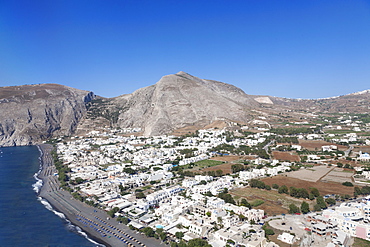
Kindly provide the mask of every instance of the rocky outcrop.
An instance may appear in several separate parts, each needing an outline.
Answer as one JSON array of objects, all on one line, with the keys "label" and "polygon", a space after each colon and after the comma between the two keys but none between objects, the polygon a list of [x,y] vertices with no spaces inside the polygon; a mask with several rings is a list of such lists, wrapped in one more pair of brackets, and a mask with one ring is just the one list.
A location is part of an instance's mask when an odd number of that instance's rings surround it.
[{"label": "rocky outcrop", "polygon": [[34,144],[54,136],[67,135],[71,135],[75,130],[80,120],[86,113],[86,103],[95,98],[95,95],[91,92],[79,90],[56,84],[41,84],[37,85],[30,85],[0,88],[0,146],[13,146]]}]

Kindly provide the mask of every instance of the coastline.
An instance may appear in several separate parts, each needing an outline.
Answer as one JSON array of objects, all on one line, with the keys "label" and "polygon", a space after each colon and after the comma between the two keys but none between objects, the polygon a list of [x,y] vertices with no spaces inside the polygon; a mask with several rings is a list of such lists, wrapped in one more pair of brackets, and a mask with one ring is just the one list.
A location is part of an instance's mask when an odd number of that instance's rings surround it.
[{"label": "coastline", "polygon": [[109,247],[118,246],[135,246],[139,247],[148,246],[167,246],[154,238],[150,238],[146,237],[141,234],[131,230],[125,225],[121,224],[114,219],[110,219],[105,211],[92,207],[73,198],[70,193],[60,188],[57,176],[54,175],[57,171],[53,163],[51,153],[53,146],[49,144],[37,144],[40,152],[40,170],[35,176],[36,181],[34,188],[38,196],[41,203],[60,217],[65,219],[68,223],[74,226],[76,231],[90,241],[98,246],[105,246]]},{"label": "coastline", "polygon": [[[38,180],[35,185],[35,190],[38,195],[38,199],[48,210],[52,211],[57,215],[65,220],[74,228],[73,231],[75,231],[79,234],[88,239],[89,241],[98,246],[102,246],[111,247],[107,242],[88,231],[82,228],[82,225],[78,224],[78,221],[74,220],[76,215],[72,212],[63,206],[52,194],[53,191],[58,191],[60,184],[58,180],[54,175],[57,171],[53,164],[53,161],[50,153],[52,152],[53,146],[49,144],[39,144],[37,146],[40,152],[40,169],[37,174],[36,173],[34,178]],[[40,180],[43,183],[39,183]]]}]

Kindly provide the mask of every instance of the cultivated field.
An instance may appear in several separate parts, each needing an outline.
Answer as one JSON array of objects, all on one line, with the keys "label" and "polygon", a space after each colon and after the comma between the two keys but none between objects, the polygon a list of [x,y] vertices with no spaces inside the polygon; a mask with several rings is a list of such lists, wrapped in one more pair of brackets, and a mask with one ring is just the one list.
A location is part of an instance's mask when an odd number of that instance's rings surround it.
[{"label": "cultivated field", "polygon": [[314,166],[314,167],[306,169],[299,169],[301,170],[286,173],[286,176],[293,178],[295,178],[312,182],[316,182],[317,181],[328,173],[333,169],[335,169],[333,167],[321,166]]},{"label": "cultivated field", "polygon": [[299,145],[300,145],[305,149],[306,149],[310,151],[320,151],[322,146],[329,145],[336,145],[338,148],[338,150],[344,151],[348,149],[348,147],[347,146],[335,144],[328,142],[320,140],[299,140]]},{"label": "cultivated field", "polygon": [[326,176],[321,179],[322,182],[333,182],[342,183],[348,181],[348,182],[352,182],[352,176],[354,173],[354,172],[350,170],[346,170],[342,168],[334,168],[333,170],[329,172]]},{"label": "cultivated field", "polygon": [[226,174],[230,174],[232,173],[231,166],[234,164],[229,163],[225,163],[220,165],[219,165],[206,168],[202,170],[201,171],[201,172],[214,171],[218,170],[222,170],[224,176]]},{"label": "cultivated field", "polygon": [[240,160],[244,160],[246,158],[243,156],[227,155],[223,156],[220,156],[212,157],[211,160],[214,160],[226,162],[232,162]]},{"label": "cultivated field", "polygon": [[278,176],[267,178],[262,179],[261,182],[262,181],[266,184],[272,186],[272,184],[278,184],[279,186],[286,185],[289,189],[289,187],[304,188],[308,190],[309,190],[310,187],[314,187],[318,189],[321,195],[332,194],[338,194],[343,195],[347,194],[352,196],[353,194],[354,188],[345,186],[339,183],[333,182],[324,182],[320,181],[318,182],[314,182],[298,179],[299,178],[288,177],[284,175],[278,175]]},{"label": "cultivated field", "polygon": [[272,154],[274,158],[275,159],[285,161],[296,162],[300,162],[300,157],[296,154],[293,152],[289,152],[273,151]]}]

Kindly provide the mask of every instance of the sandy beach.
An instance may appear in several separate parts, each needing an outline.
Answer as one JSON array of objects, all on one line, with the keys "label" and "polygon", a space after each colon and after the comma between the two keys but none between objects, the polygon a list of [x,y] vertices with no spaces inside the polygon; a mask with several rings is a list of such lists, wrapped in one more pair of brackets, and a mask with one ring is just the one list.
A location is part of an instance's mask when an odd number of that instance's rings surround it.
[{"label": "sandy beach", "polygon": [[97,242],[106,246],[135,246],[139,247],[144,246],[166,246],[165,244],[154,238],[149,238],[135,231],[130,230],[126,225],[121,224],[114,219],[109,218],[106,212],[83,203],[73,198],[71,194],[64,190],[60,189],[58,178],[54,175],[57,171],[53,164],[53,160],[50,153],[54,146],[47,144],[40,144],[39,147],[42,152],[41,161],[42,168],[38,176],[43,182],[43,186],[39,192],[39,196],[48,202],[53,208],[55,210],[64,214],[67,219],[74,225],[79,227],[87,234],[89,238]]}]

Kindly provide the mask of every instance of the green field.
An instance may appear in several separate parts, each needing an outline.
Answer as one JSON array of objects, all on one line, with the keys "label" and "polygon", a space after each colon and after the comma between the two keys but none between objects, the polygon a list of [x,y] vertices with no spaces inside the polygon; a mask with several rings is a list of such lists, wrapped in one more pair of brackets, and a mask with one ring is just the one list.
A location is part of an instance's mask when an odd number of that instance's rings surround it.
[{"label": "green field", "polygon": [[219,165],[225,162],[213,160],[203,160],[201,161],[200,161],[182,166],[185,169],[189,169],[193,170],[194,169],[199,170],[205,168]]},{"label": "green field", "polygon": [[358,238],[354,238],[354,242],[353,247],[366,247],[370,246],[370,241],[369,241],[362,239]]}]

